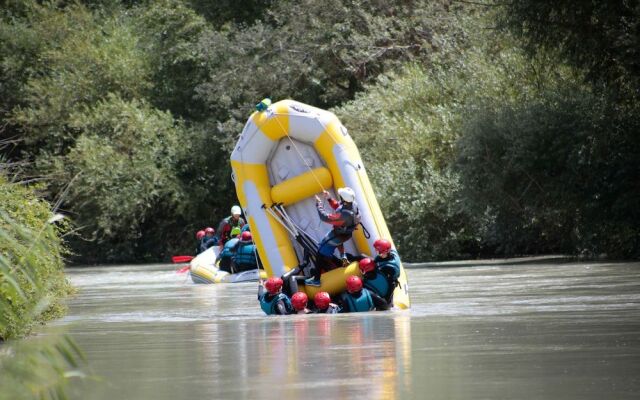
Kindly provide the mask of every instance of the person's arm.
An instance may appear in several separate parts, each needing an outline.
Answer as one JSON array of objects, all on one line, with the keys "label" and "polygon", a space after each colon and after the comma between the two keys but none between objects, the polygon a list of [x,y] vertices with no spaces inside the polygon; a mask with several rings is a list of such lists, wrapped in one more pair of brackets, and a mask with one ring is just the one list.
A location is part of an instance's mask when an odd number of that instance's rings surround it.
[{"label": "person's arm", "polygon": [[341,213],[328,213],[325,211],[321,200],[318,199],[317,203],[316,203],[318,214],[321,220],[330,224],[334,226],[341,226],[346,223],[342,217]]},{"label": "person's arm", "polygon": [[384,311],[389,309],[390,307],[386,300],[385,300],[373,291],[369,291],[374,304],[376,310],[380,311]]},{"label": "person's arm", "polygon": [[276,314],[281,315],[287,315],[288,313],[286,305],[285,305],[283,300],[279,300],[276,304]]},{"label": "person's arm", "polygon": [[227,224],[228,226],[226,219],[222,219],[218,226],[218,228],[216,231],[215,237],[217,237],[219,243],[223,241],[224,235],[224,231]]},{"label": "person's arm", "polygon": [[262,300],[261,299],[264,294],[264,290],[265,290],[263,285],[262,282],[261,282],[258,289],[258,300]]}]

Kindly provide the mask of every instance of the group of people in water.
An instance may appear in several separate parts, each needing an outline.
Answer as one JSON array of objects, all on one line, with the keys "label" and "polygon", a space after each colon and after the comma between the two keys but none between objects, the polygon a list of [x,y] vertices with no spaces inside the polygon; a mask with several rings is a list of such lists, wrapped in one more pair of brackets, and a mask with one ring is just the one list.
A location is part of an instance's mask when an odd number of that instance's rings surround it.
[{"label": "group of people in water", "polygon": [[392,249],[391,243],[386,239],[378,239],[373,243],[377,253],[376,258],[364,257],[358,261],[359,267],[362,277],[350,274],[346,279],[346,291],[336,296],[332,299],[329,293],[323,291],[317,292],[311,301],[305,292],[299,291],[287,294],[283,291],[284,281],[279,277],[270,277],[259,290],[258,297],[262,310],[268,315],[277,315],[322,313],[362,312],[376,310],[388,310],[393,304],[393,293],[397,285],[400,272],[400,259],[398,253]]},{"label": "group of people in water", "polygon": [[[360,223],[360,217],[354,191],[348,187],[337,189],[340,200],[332,199],[328,191],[322,191],[333,211],[325,211],[322,199],[316,195],[316,207],[320,220],[330,224],[332,228],[319,243],[313,267],[306,269],[301,265],[281,277],[270,277],[260,287],[258,298],[262,309],[267,315],[277,314],[358,312],[376,310],[388,310],[393,304],[393,295],[400,273],[400,259],[389,240],[382,238],[375,240],[374,245],[377,254],[374,258],[364,255],[354,256],[345,252],[344,243],[350,239]],[[217,232],[210,226],[196,234],[198,241],[198,253],[204,251],[213,246],[220,246],[219,259],[219,268],[230,273],[235,273],[260,268],[260,263],[249,227],[241,216],[241,208],[233,205],[231,215],[220,222]],[[351,275],[346,278],[346,291],[332,298],[327,291],[318,291],[310,300],[305,291],[298,291],[298,280],[303,281],[305,286],[321,286],[321,272],[347,265],[357,260],[362,277]],[[340,257],[334,256],[337,248]],[[303,262],[309,266],[308,259]]]}]

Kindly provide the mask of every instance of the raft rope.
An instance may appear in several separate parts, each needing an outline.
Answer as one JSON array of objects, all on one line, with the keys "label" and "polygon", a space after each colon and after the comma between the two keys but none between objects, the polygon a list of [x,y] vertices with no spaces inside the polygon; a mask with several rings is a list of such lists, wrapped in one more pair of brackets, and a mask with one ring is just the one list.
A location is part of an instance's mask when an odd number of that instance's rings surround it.
[{"label": "raft rope", "polygon": [[287,114],[283,114],[273,113],[274,117],[276,121],[293,146],[298,155],[312,175],[322,190],[326,191],[325,187],[324,187],[319,179],[311,167],[307,162],[301,152],[298,148],[294,141],[290,136],[287,129],[286,130],[279,120],[278,116],[283,115],[289,115]]}]

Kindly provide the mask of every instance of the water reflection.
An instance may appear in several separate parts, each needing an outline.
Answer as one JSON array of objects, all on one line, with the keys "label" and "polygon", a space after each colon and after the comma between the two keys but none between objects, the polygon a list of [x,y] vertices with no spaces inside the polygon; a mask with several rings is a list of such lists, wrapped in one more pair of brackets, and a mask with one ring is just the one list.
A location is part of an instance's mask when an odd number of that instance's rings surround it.
[{"label": "water reflection", "polygon": [[396,398],[400,387],[409,387],[411,378],[411,320],[408,312],[393,313],[374,313],[354,315],[302,315],[286,317],[255,318],[234,321],[226,324],[213,323],[200,325],[197,333],[207,349],[209,361],[215,366],[211,372],[217,384],[214,390],[221,397],[296,399],[305,398]]}]

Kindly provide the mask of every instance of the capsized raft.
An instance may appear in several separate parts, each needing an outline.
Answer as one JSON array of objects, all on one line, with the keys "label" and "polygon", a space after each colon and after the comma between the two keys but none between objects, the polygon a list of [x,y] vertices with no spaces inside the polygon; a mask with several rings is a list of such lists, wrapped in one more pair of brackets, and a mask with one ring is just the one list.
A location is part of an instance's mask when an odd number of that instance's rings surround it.
[{"label": "capsized raft", "polygon": [[190,262],[190,274],[194,283],[201,283],[205,284],[218,283],[233,283],[251,281],[256,281],[261,278],[266,279],[267,275],[264,270],[255,269],[232,274],[225,271],[220,270],[217,265],[219,250],[219,246],[214,246],[201,253]]},{"label": "capsized raft", "polygon": [[[273,104],[263,111],[254,112],[247,122],[231,155],[231,162],[237,195],[247,217],[260,258],[268,276],[280,276],[298,265],[303,255],[302,247],[291,237],[282,225],[262,207],[282,203],[290,217],[309,235],[319,243],[331,226],[321,221],[316,210],[314,195],[326,188],[335,199],[337,188],[348,186],[354,190],[364,226],[370,235],[366,237],[361,226],[354,233],[352,239],[345,244],[346,251],[353,254],[376,255],[372,244],[379,238],[391,238],[359,153],[347,130],[333,113],[291,100],[284,100]],[[323,290],[335,295],[345,290],[345,280],[347,275],[361,275],[357,265],[353,263],[346,268],[340,268],[324,273],[321,278],[321,287],[299,286],[311,297],[318,291]],[[401,266],[400,283],[394,293],[394,306],[405,309],[410,307],[406,271]]]}]

